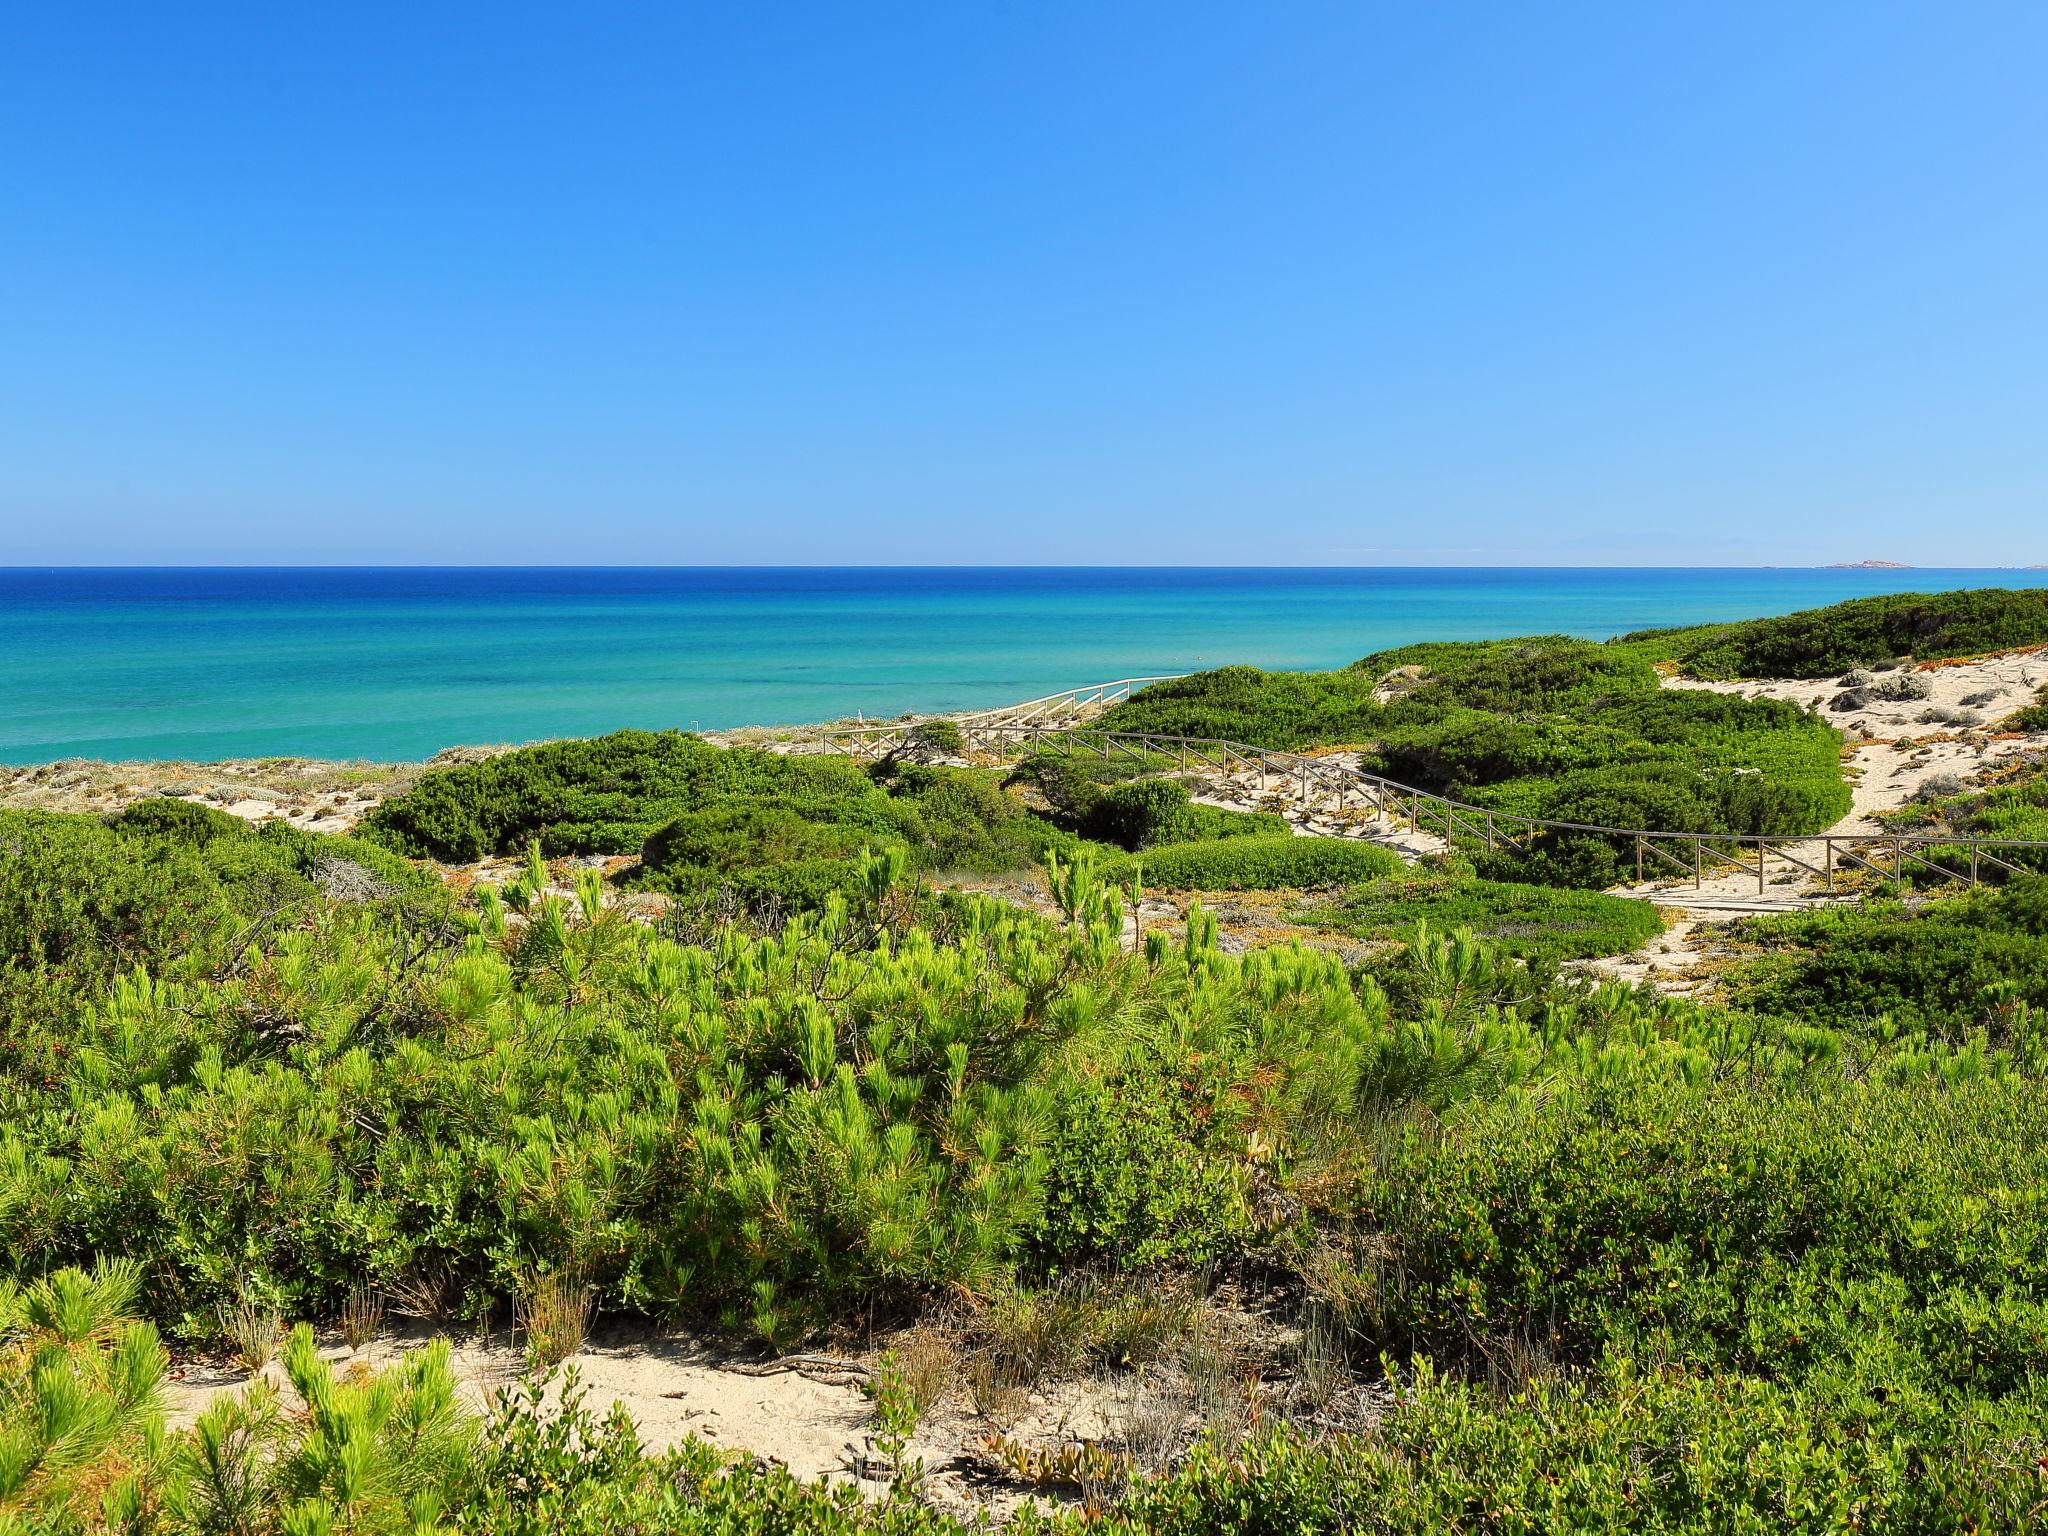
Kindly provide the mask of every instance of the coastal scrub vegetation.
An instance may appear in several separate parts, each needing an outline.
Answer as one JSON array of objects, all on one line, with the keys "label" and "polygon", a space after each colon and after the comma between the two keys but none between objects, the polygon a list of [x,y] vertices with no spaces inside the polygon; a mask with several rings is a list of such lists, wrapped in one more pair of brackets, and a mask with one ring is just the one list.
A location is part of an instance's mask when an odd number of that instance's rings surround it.
[{"label": "coastal scrub vegetation", "polygon": [[1476,878],[1456,871],[1405,869],[1384,879],[1347,886],[1334,896],[1310,902],[1296,914],[1297,920],[1369,943],[1414,941],[1419,934],[1466,929],[1478,935],[1501,953],[1518,959],[1559,961],[1633,951],[1661,931],[1662,921],[1651,903],[1599,893]]},{"label": "coastal scrub vegetation", "polygon": [[[1846,814],[1851,798],[1840,773],[1840,736],[1828,723],[1790,703],[1663,689],[1651,661],[1625,648],[1553,636],[1525,640],[1415,645],[1366,657],[1340,673],[1267,673],[1236,666],[1150,686],[1107,712],[1100,723],[1107,729],[1182,735],[1221,735],[1277,750],[1352,744],[1365,767],[1398,782],[1502,812],[1560,822],[1660,830],[1760,834],[1815,832]],[[1534,849],[1494,859],[1485,872],[1545,883],[1600,887],[1620,880],[1628,850],[1594,834],[1544,833]]]},{"label": "coastal scrub vegetation", "polygon": [[[1436,919],[1477,915],[1453,885],[1360,902],[1348,921],[1401,933],[1354,963],[1293,945],[1225,954],[1199,905],[1179,933],[1132,934],[1086,848],[1049,864],[1053,920],[959,893],[903,902],[904,848],[870,848],[815,912],[681,933],[629,921],[586,868],[563,889],[537,855],[513,885],[454,901],[401,876],[383,849],[237,828],[159,805],[120,825],[66,816],[10,819],[6,973],[34,977],[0,1079],[0,1530],[960,1530],[905,1492],[873,1507],[694,1443],[653,1456],[624,1423],[514,1392],[482,1419],[459,1409],[444,1350],[364,1380],[338,1378],[296,1326],[281,1353],[304,1418],[255,1387],[174,1434],[157,1407],[167,1348],[206,1344],[236,1304],[314,1323],[429,1273],[458,1315],[504,1315],[552,1283],[619,1315],[693,1324],[786,1352],[831,1323],[971,1305],[994,1317],[1050,1316],[1076,1276],[1134,1276],[1154,1290],[1246,1274],[1299,1310],[1330,1368],[1389,1394],[1375,1424],[1332,1435],[1284,1412],[1212,1430],[1154,1478],[1127,1472],[1086,1511],[1025,1514],[1018,1529],[1242,1532],[1630,1524],[1649,1530],[2016,1528],[2037,1505],[2048,1388],[2048,1049],[2025,996],[1926,979],[1902,951],[1883,1029],[1862,992],[1820,973],[1736,1011],[1589,983]],[[2038,890],[2018,885],[1955,924],[2042,947]],[[1153,846],[1241,856],[1259,836]],[[321,872],[330,857],[380,881],[373,893]],[[1628,918],[1588,898],[1589,921]]]},{"label": "coastal scrub vegetation", "polygon": [[1214,841],[1176,843],[1113,862],[1108,868],[1120,877],[1134,878],[1155,889],[1180,891],[1301,890],[1376,881],[1400,873],[1405,867],[1399,855],[1388,849],[1353,839],[1283,835],[1243,836]]},{"label": "coastal scrub vegetation", "polygon": [[2048,644],[2048,588],[1960,590],[1936,594],[1909,593],[1854,599],[1826,607],[1731,624],[1639,632],[1622,637],[1616,647],[1655,659],[1675,662],[1699,678],[1821,678],[1853,668],[1885,665],[1907,658],[1924,661],[1962,657]]},{"label": "coastal scrub vegetation", "polygon": [[[2048,844],[2048,762],[2037,756],[2021,758],[1985,773],[1972,786],[1950,781],[1884,817],[1888,829],[1921,837],[1990,837]],[[2002,847],[1996,856],[2007,863],[2048,872],[2048,847]],[[1931,870],[1909,866],[1909,881],[1936,878]],[[2044,713],[2041,729],[2048,729],[2048,713]],[[1951,853],[1967,861],[1967,855],[1956,849]],[[2024,721],[2014,728],[2031,728]]]},{"label": "coastal scrub vegetation", "polygon": [[1854,908],[1748,920],[1737,932],[1762,952],[1729,978],[1746,1007],[1884,1036],[1903,1030],[1930,1032],[1961,1041],[1979,1030],[2005,1044],[2019,1031],[2048,1031],[2048,877],[2035,876],[1998,888],[1934,902],[1911,914],[1896,903],[1873,902]]},{"label": "coastal scrub vegetation", "polygon": [[[1415,868],[1361,840],[1296,836],[1280,816],[1201,805],[1167,759],[1045,755],[1003,769],[968,767],[943,731],[878,764],[716,747],[680,733],[624,732],[429,772],[349,839],[260,827],[182,800],[146,800],[113,817],[0,812],[0,1534],[823,1532],[958,1536],[979,1528],[923,1503],[909,1434],[955,1376],[994,1457],[1066,1503],[1015,1515],[1020,1536],[1483,1531],[2010,1530],[2040,1523],[2048,1435],[2048,876],[1962,896],[1746,920],[1711,1005],[1589,978],[1567,962],[1638,947],[1662,926],[1654,907],[1584,889],[1618,871],[1620,849],[1562,837],[1498,861],[1467,848]],[[1109,713],[1111,728],[1352,749],[1397,778],[1526,815],[1699,830],[1807,830],[1845,807],[1833,730],[1791,706],[1659,689],[1654,663],[1787,665],[1837,644],[1832,623],[1754,634],[1409,646],[1325,675],[1225,670],[1147,689]],[[871,1380],[891,1491],[871,1501],[693,1439],[656,1454],[553,1366],[619,1319],[688,1327],[776,1356],[905,1326],[966,1340],[971,1359],[885,1354]],[[372,1372],[323,1359],[316,1327],[364,1339],[398,1298],[447,1322],[518,1327],[533,1364],[482,1413],[464,1407],[445,1341]],[[1009,1441],[1009,1403],[1064,1372],[1092,1371],[1133,1402],[1175,1348],[1210,1374],[1175,1411],[1051,1448]],[[1845,647],[2020,643],[2022,607],[1902,604],[1841,621]],[[2038,763],[1899,812],[1898,827],[2025,836],[2048,812]],[[1134,922],[1145,891],[1242,891],[1330,943],[1226,947],[1200,898],[1168,929]],[[230,1355],[258,1377],[175,1429],[163,1402],[172,1353]],[[1198,1324],[1227,1289],[1271,1323],[1275,1369],[1218,1366]],[[934,874],[1036,869],[1044,911],[943,887]],[[455,887],[412,859],[518,861]],[[619,881],[675,897],[658,917],[616,900]]]},{"label": "coastal scrub vegetation", "polygon": [[1048,850],[1072,851],[1079,835],[1060,819],[1038,815],[1001,788],[1001,774],[895,759],[870,768],[836,756],[722,748],[682,733],[624,731],[586,741],[549,743],[426,774],[410,792],[380,806],[366,821],[363,836],[404,854],[456,863],[524,854],[638,856],[635,884],[674,895],[726,894],[757,908],[816,911],[831,894],[850,895],[859,883],[858,860],[866,850],[898,850],[914,869],[994,873],[1032,868]]}]

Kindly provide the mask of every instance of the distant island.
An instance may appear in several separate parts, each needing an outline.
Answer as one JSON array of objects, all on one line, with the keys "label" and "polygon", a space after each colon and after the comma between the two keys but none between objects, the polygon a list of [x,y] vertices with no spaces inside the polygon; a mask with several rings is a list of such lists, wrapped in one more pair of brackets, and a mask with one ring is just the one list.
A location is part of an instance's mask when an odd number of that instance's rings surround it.
[{"label": "distant island", "polygon": [[1886,560],[1867,559],[1855,562],[1834,562],[1820,568],[1824,569],[1855,570],[1904,570],[1914,568],[1904,563]]}]

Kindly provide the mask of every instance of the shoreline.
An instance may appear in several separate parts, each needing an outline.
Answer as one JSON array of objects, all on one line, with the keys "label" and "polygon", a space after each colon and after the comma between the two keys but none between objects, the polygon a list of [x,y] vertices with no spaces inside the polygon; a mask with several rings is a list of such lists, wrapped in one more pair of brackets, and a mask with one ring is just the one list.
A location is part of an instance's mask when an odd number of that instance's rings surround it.
[{"label": "shoreline", "polygon": [[[2000,718],[2026,705],[2048,681],[2048,648],[2039,646],[1927,664],[1919,670],[1932,689],[1927,697],[1845,711],[1830,706],[1840,687],[1835,679],[1705,681],[1666,675],[1663,687],[1781,700],[1809,708],[1842,732],[1844,775],[1854,795],[1853,810],[1832,832],[1876,830],[1879,816],[1909,803],[1930,779],[1982,771],[2048,744],[2048,737],[1998,732]],[[193,760],[108,760],[72,757],[38,764],[0,765],[0,807],[110,815],[139,800],[165,796],[207,804],[257,824],[277,818],[308,831],[345,834],[380,802],[404,793],[429,772],[574,737],[551,737],[532,742],[448,746],[422,760],[384,761],[278,756]],[[768,747],[806,731],[954,717],[963,711],[882,719],[848,717],[794,726],[746,726],[691,733],[719,745]],[[1922,719],[1931,712],[1955,716],[1954,723]]]}]

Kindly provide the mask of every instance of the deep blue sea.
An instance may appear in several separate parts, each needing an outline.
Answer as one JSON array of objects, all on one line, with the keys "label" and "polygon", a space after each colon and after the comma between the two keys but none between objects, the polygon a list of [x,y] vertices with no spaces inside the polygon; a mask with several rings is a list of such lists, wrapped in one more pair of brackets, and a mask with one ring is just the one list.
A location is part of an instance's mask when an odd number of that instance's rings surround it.
[{"label": "deep blue sea", "polygon": [[1242,663],[1325,669],[1402,642],[1560,631],[1598,639],[1632,629],[1773,614],[1881,592],[2042,583],[2040,573],[1981,571],[1426,569],[574,569],[69,569],[0,571],[0,761],[284,755],[395,760],[422,758],[445,746],[597,733],[620,727],[721,727],[996,705],[1091,681]]}]

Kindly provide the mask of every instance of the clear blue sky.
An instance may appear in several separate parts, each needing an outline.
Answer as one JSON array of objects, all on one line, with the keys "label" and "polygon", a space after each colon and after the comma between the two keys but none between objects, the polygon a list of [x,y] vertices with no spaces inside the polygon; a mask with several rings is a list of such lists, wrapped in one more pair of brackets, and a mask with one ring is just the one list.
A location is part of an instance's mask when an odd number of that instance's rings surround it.
[{"label": "clear blue sky", "polygon": [[1874,556],[1947,565],[2048,562],[2048,8],[2011,4],[1144,4],[1039,0],[685,5],[194,4],[15,6],[0,42],[0,563],[1803,563]]}]

